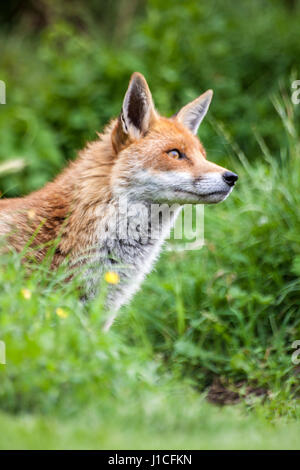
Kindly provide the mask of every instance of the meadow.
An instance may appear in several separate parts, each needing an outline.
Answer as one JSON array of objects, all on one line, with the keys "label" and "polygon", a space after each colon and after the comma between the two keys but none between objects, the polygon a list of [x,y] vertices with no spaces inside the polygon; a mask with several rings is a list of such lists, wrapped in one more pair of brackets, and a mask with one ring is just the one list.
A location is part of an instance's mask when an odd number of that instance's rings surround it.
[{"label": "meadow", "polygon": [[55,1],[46,24],[36,30],[28,13],[14,26],[1,23],[0,34],[3,45],[0,61],[1,78],[7,85],[7,105],[0,105],[0,188],[3,196],[18,196],[38,188],[54,176],[111,117],[118,114],[130,74],[135,70],[141,71],[149,81],[158,109],[167,116],[209,87],[215,90],[213,105],[199,132],[210,159],[238,173],[239,181],[231,196],[222,204],[205,208],[205,246],[199,251],[165,252],[130,305],[123,308],[113,328],[106,335],[100,330],[105,314],[103,294],[86,304],[80,303],[77,278],[67,284],[64,269],[54,273],[49,270],[49,258],[27,271],[18,253],[0,256],[0,339],[6,343],[6,364],[0,364],[0,429],[0,448],[98,448],[299,449],[299,368],[292,359],[294,342],[300,339],[300,173],[299,106],[291,101],[291,82],[299,77],[300,44],[298,40],[299,4],[292,13],[283,2],[242,2],[238,10],[231,1],[206,3],[190,0],[186,2],[150,0],[131,13],[124,9],[126,2],[116,2],[127,12],[121,29],[116,16],[109,32],[104,28],[108,17],[100,15],[95,4],[89,11],[73,1],[73,17]]}]

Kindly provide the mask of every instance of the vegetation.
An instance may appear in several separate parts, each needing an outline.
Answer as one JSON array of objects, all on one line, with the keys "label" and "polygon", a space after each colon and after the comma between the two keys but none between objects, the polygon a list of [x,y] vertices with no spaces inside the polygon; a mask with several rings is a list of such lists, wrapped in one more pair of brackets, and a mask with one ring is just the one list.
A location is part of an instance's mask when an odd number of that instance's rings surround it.
[{"label": "vegetation", "polygon": [[[59,2],[54,2],[42,26],[33,28],[28,16],[15,26],[3,23],[2,34],[11,28],[1,54],[1,79],[7,83],[7,104],[0,107],[0,188],[4,195],[15,196],[36,189],[58,172],[110,117],[118,114],[129,76],[134,69],[143,72],[149,80],[157,106],[166,115],[209,87],[216,91],[210,117],[199,129],[210,159],[238,172],[240,179],[234,192],[225,203],[205,208],[205,246],[199,251],[165,252],[131,305],[123,309],[113,329],[106,335],[100,331],[105,314],[102,296],[84,306],[78,298],[77,281],[65,284],[65,271],[49,272],[49,259],[29,272],[21,264],[19,255],[2,256],[0,260],[0,339],[6,342],[7,364],[0,367],[0,426],[7,431],[0,436],[0,448],[146,448],[299,448],[296,430],[299,413],[299,370],[292,362],[292,343],[300,338],[299,302],[300,290],[300,194],[299,108],[290,101],[290,85],[299,72],[299,42],[297,38],[299,7],[296,2],[292,14],[285,2],[266,1],[240,2],[239,8],[231,1],[215,2],[151,0],[126,15],[129,26],[120,31],[114,18],[111,41],[107,31],[98,31],[97,25],[103,21],[97,7],[81,16],[81,23],[76,22],[76,13],[81,8],[75,1],[73,17],[61,11]],[[206,396],[213,402],[240,402],[221,408],[206,401]]]}]

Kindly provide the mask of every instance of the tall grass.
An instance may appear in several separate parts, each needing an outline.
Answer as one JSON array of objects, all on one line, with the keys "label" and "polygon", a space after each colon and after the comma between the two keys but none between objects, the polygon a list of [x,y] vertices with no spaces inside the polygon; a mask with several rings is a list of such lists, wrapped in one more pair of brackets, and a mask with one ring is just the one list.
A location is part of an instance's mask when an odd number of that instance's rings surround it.
[{"label": "tall grass", "polygon": [[[122,310],[111,331],[104,335],[101,330],[105,314],[102,295],[84,306],[78,296],[78,277],[66,284],[64,268],[51,274],[48,260],[27,270],[17,253],[0,256],[0,340],[6,343],[6,365],[0,364],[0,430],[0,447],[105,447],[298,448],[295,420],[300,418],[299,395],[299,369],[292,362],[293,342],[300,339],[300,233],[299,228],[300,194],[299,106],[293,106],[285,89],[297,77],[299,50],[299,1],[291,13],[284,2],[261,0],[240,3],[238,9],[233,1],[200,2],[196,1],[148,0],[135,18],[128,9],[125,21],[122,8],[126,2],[115,2],[116,16],[108,21],[109,5],[73,5],[71,14],[56,2],[46,2],[47,26],[33,32],[26,19],[8,35],[0,25],[3,41],[0,58],[1,80],[6,81],[7,103],[0,110],[0,196],[20,196],[38,188],[55,176],[66,163],[113,116],[118,115],[129,76],[135,69],[144,73],[149,81],[157,107],[163,114],[170,115],[207,88],[214,88],[215,96],[209,115],[201,126],[200,134],[210,159],[238,173],[240,178],[231,196],[222,204],[205,208],[205,246],[199,251],[165,252],[131,304]],[[241,405],[218,410],[205,402],[206,393],[211,396],[211,384],[216,384],[221,394],[234,391],[241,396]],[[131,26],[127,31],[119,27],[120,18]],[[255,389],[262,393],[260,397],[248,392]],[[279,87],[283,94],[270,97]],[[98,28],[105,21],[107,28]]]},{"label": "tall grass", "polygon": [[299,314],[300,282],[299,278],[300,240],[299,224],[300,216],[300,159],[298,137],[296,133],[290,105],[277,98],[276,102],[288,134],[289,147],[280,150],[280,155],[271,155],[259,134],[255,134],[261,146],[261,155],[253,163],[240,153],[240,164],[234,157],[228,166],[241,176],[236,188],[226,203],[205,208],[205,228],[206,246],[198,252],[186,252],[182,254],[165,254],[157,268],[120,322],[120,331],[128,322],[134,338],[140,337],[141,344],[147,339],[153,346],[153,352],[163,355],[168,364],[177,370],[180,375],[188,377],[201,388],[209,383],[217,376],[233,381],[246,380],[280,394],[288,401],[299,384],[291,358],[293,341],[300,338],[300,321]]},{"label": "tall grass", "polygon": [[[289,147],[281,150],[280,158],[270,155],[264,143],[259,137],[262,153],[254,164],[243,157],[240,164],[233,155],[230,166],[240,177],[236,190],[224,204],[205,208],[205,246],[201,251],[164,253],[156,268],[130,306],[123,310],[111,332],[103,335],[101,327],[105,314],[101,297],[86,305],[80,304],[76,280],[66,284],[64,271],[50,273],[46,264],[36,266],[29,274],[22,264],[18,254],[2,255],[0,262],[0,338],[7,344],[7,366],[1,366],[0,408],[13,412],[53,412],[64,415],[76,414],[86,405],[106,403],[138,401],[149,392],[152,401],[159,391],[190,387],[203,392],[217,376],[225,384],[243,383],[265,388],[273,416],[296,413],[299,382],[291,359],[293,342],[300,337],[299,303],[300,245],[299,220],[300,197],[299,193],[300,167],[298,137],[291,130]],[[285,109],[281,102],[280,109],[285,121]]]}]

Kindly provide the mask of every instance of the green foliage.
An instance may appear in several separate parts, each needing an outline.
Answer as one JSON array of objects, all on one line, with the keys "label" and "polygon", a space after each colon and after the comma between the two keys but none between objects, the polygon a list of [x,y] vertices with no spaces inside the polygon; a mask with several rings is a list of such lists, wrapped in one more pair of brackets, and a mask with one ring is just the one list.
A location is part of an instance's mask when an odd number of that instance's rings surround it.
[{"label": "green foliage", "polygon": [[53,416],[26,415],[22,416],[10,416],[0,412],[0,426],[4,431],[0,438],[0,449],[151,449],[276,449],[299,449],[298,424],[295,422],[270,424],[266,418],[264,407],[260,407],[248,417],[240,406],[220,409],[207,403],[191,392],[179,393],[170,392],[166,395],[161,390],[154,395],[143,394],[143,401],[134,402],[127,400],[125,404],[118,395],[119,401],[102,403],[102,413],[95,413],[95,409],[85,410],[76,418],[60,420]]},{"label": "green foliage", "polygon": [[[1,54],[1,79],[7,83],[7,104],[0,107],[0,189],[6,195],[19,195],[38,188],[55,175],[110,118],[118,114],[130,74],[137,69],[147,76],[158,107],[165,114],[170,114],[207,88],[215,89],[215,98],[209,118],[199,130],[210,158],[239,173],[240,181],[226,203],[205,208],[205,247],[199,251],[164,254],[131,305],[123,310],[111,332],[103,335],[101,328],[105,315],[102,296],[83,306],[78,297],[78,279],[65,284],[66,272],[50,273],[46,263],[28,270],[21,264],[19,255],[2,256],[0,260],[0,339],[6,343],[7,364],[0,366],[0,425],[7,430],[7,437],[1,437],[0,446],[138,447],[217,447],[296,448],[294,422],[287,432],[282,423],[299,417],[299,377],[291,359],[293,342],[300,338],[299,307],[300,242],[299,227],[300,149],[297,129],[298,109],[289,102],[290,80],[295,79],[300,55],[298,38],[299,8],[292,14],[279,2],[256,1],[235,3],[228,1],[203,2],[195,1],[148,0],[145,16],[131,19],[133,27],[120,39],[116,19],[111,39],[97,31],[97,22],[83,16],[84,27],[79,27],[66,16],[58,17],[33,36],[27,35],[23,26],[6,39]],[[203,401],[203,394],[216,376],[233,388],[238,381],[264,388],[268,393],[264,405],[258,397],[248,396],[238,408],[219,412]],[[159,443],[156,438],[157,433],[166,437]],[[11,414],[29,415],[11,418]],[[237,437],[244,432],[248,439]]]},{"label": "green foliage", "polygon": [[[235,384],[240,381],[264,388],[268,395],[265,416],[273,420],[283,415],[291,418],[297,416],[299,385],[296,369],[291,360],[293,342],[300,337],[298,261],[300,257],[299,220],[299,186],[300,170],[299,149],[296,136],[287,152],[282,152],[280,160],[271,157],[265,149],[260,164],[254,167],[245,159],[242,164],[232,162],[242,181],[225,204],[205,209],[205,230],[206,246],[200,251],[165,253],[143,288],[130,306],[124,309],[111,332],[104,335],[101,330],[105,315],[102,296],[86,305],[80,304],[76,280],[66,284],[64,270],[50,274],[46,262],[29,272],[20,263],[20,255],[2,256],[0,266],[0,324],[1,338],[7,344],[7,366],[1,366],[0,404],[4,411],[54,413],[65,416],[76,415],[87,404],[102,413],[116,402],[137,403],[154,400],[161,393],[168,397],[171,390],[186,394],[191,387],[204,391],[215,376]],[[257,408],[256,401],[248,396],[246,403],[248,408]]]},{"label": "green foliage", "polygon": [[112,19],[112,41],[100,34],[96,23],[91,21],[91,14],[79,14],[77,1],[72,14],[85,22],[85,27],[79,27],[63,9],[58,9],[59,1],[48,6],[54,20],[38,33],[31,35],[23,28],[4,40],[0,61],[1,77],[7,84],[7,105],[0,107],[0,160],[18,157],[26,158],[26,170],[8,181],[2,178],[0,182],[1,191],[9,195],[19,195],[39,187],[56,173],[89,139],[93,139],[111,117],[118,115],[130,75],[135,70],[141,71],[148,79],[158,107],[163,114],[172,114],[181,106],[208,88],[214,88],[215,96],[209,117],[201,128],[201,135],[208,148],[209,156],[216,161],[223,161],[227,146],[226,141],[215,133],[220,124],[226,127],[242,149],[248,153],[258,153],[258,147],[253,138],[253,129],[257,128],[272,152],[286,139],[270,99],[279,87],[289,90],[299,66],[300,48],[298,38],[299,8],[292,13],[282,3],[259,0],[240,2],[238,9],[233,1],[201,2],[197,1],[148,0],[145,16],[136,18],[128,33],[117,40],[117,18]]},{"label": "green foliage", "polygon": [[[200,251],[166,254],[158,265],[158,269],[147,282],[143,292],[138,295],[122,323],[122,329],[128,322],[135,333],[134,325],[138,324],[142,344],[144,337],[178,370],[180,375],[188,376],[202,387],[215,376],[224,376],[234,381],[245,380],[273,390],[281,390],[283,396],[289,397],[295,389],[299,390],[299,383],[291,357],[291,344],[300,336],[299,307],[300,284],[299,273],[300,237],[299,233],[300,205],[299,194],[300,172],[299,147],[297,137],[288,152],[283,152],[280,161],[265,151],[259,165],[252,166],[246,159],[243,166],[232,161],[231,167],[240,175],[240,183],[227,201],[215,207],[205,207],[205,230],[206,246]],[[184,331],[179,327],[178,316],[185,326]]]}]

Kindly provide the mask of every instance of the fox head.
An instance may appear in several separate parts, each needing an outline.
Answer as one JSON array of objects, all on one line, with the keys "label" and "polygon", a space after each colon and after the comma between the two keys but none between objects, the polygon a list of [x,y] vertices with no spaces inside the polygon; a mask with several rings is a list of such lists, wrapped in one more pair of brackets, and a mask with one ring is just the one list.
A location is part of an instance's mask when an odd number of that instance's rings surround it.
[{"label": "fox head", "polygon": [[207,91],[190,103],[185,106],[175,115],[170,118],[161,117],[155,109],[150,90],[144,77],[139,73],[133,73],[124,100],[122,110],[117,122],[112,132],[112,141],[116,156],[115,164],[112,173],[112,189],[116,196],[124,195],[139,200],[154,202],[181,203],[216,203],[224,200],[230,193],[238,178],[236,174],[211,162],[206,159],[206,153],[203,146],[197,137],[197,131],[208,110],[213,94],[212,90]]}]

